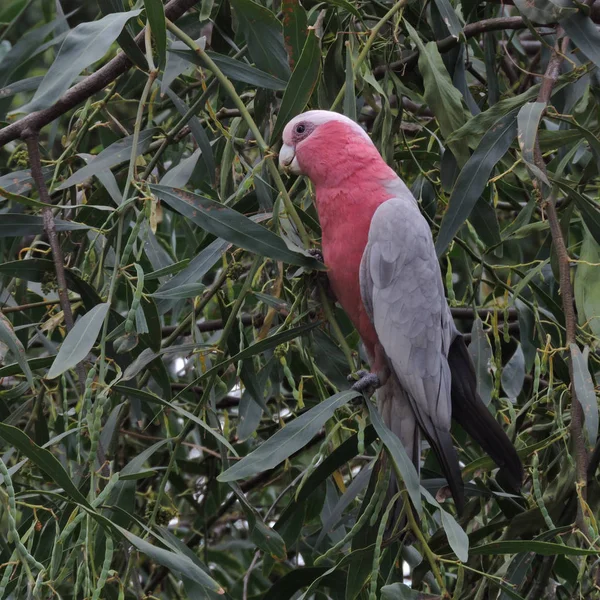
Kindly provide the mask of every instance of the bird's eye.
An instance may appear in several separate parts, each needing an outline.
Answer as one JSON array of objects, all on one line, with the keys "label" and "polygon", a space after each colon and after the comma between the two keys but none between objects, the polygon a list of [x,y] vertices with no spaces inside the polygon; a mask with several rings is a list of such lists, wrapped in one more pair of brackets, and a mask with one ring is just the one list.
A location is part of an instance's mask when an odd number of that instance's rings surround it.
[{"label": "bird's eye", "polygon": [[306,128],[304,124],[298,124],[295,129],[295,130],[297,134],[301,134],[305,132]]}]

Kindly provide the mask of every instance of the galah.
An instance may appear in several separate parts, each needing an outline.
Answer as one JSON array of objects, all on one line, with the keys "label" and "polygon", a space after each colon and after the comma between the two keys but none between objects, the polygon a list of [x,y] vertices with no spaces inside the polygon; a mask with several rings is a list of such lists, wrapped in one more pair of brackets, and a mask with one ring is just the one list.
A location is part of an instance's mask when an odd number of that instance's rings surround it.
[{"label": "galah", "polygon": [[491,457],[503,471],[508,485],[515,490],[520,487],[523,475],[521,462],[513,445],[478,395],[475,371],[463,338],[455,326],[445,297],[440,268],[429,227],[408,187],[384,161],[367,133],[354,121],[335,112],[315,110],[298,115],[285,126],[279,158],[280,167],[298,175],[306,175],[315,186],[317,211],[322,229],[322,253],[332,291],[360,334],[372,372],[362,374],[354,389],[371,392],[377,388],[377,402],[385,423],[398,437],[418,471],[420,463],[422,433],[434,451],[448,483],[458,511],[463,511],[464,491],[458,457],[451,436],[451,418],[455,419]]}]

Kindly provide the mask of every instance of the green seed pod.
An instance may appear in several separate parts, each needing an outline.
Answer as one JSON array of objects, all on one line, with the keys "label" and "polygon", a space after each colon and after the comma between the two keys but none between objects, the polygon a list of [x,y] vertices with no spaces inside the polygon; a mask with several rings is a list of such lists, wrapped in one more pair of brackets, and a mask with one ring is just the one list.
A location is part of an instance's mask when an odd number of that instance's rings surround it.
[{"label": "green seed pod", "polygon": [[137,275],[137,282],[131,306],[128,312],[125,324],[125,331],[127,335],[133,333],[135,326],[136,313],[140,305],[144,284],[144,272],[140,265],[136,263],[135,267]]},{"label": "green seed pod", "polygon": [[555,526],[548,512],[543,496],[540,484],[538,467],[539,463],[538,453],[534,451],[532,463],[532,478],[534,494],[536,502],[544,519],[545,522],[549,529],[555,529]]},{"label": "green seed pod", "polygon": [[369,520],[375,509],[380,503],[380,496],[385,495],[384,480],[384,476],[378,479],[374,492],[365,509],[350,531],[345,535],[343,539],[330,548],[322,555],[315,560],[314,565],[317,566],[337,552],[347,544],[363,527]]},{"label": "green seed pod", "polygon": [[11,556],[9,561],[6,566],[1,580],[0,581],[0,598],[6,598],[6,589],[11,579],[14,568],[14,564],[17,559],[18,554],[14,551]]},{"label": "green seed pod", "polygon": [[61,563],[63,552],[63,544],[60,540],[60,528],[58,522],[59,521],[55,521],[55,542],[52,551],[51,558],[50,571],[49,575],[51,580],[55,580]]},{"label": "green seed pod", "polygon": [[92,600],[100,600],[102,592],[108,578],[114,550],[113,539],[109,536],[106,537],[105,551],[105,555],[102,567],[102,570],[98,579],[97,584],[92,597]]},{"label": "green seed pod", "polygon": [[380,522],[377,534],[373,556],[369,600],[378,600],[376,595],[377,589],[378,577],[380,570],[380,561],[383,538],[389,517],[390,513],[401,494],[399,491],[388,505]]},{"label": "green seed pod", "polygon": [[135,316],[132,316],[131,312],[130,312],[127,317],[125,324],[125,331],[127,335],[129,335],[133,333],[135,328]]},{"label": "green seed pod", "polygon": [[145,218],[145,214],[143,210],[138,212],[138,214],[134,225],[127,240],[126,244],[121,257],[120,266],[123,267],[127,264],[130,256],[132,252],[135,241],[139,233],[141,225]]}]

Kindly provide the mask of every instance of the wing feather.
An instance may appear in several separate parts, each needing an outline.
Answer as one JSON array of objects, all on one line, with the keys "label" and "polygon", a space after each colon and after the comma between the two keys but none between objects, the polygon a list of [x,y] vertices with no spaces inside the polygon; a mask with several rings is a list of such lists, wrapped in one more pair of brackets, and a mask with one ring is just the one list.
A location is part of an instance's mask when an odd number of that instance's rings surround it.
[{"label": "wing feather", "polygon": [[446,476],[458,508],[463,505],[462,481],[457,457],[450,434],[451,414],[451,377],[447,354],[455,331],[445,297],[438,261],[429,227],[412,198],[391,198],[378,207],[371,222],[368,243],[362,259],[360,273],[362,298],[390,365],[407,395],[418,422],[436,454]]}]

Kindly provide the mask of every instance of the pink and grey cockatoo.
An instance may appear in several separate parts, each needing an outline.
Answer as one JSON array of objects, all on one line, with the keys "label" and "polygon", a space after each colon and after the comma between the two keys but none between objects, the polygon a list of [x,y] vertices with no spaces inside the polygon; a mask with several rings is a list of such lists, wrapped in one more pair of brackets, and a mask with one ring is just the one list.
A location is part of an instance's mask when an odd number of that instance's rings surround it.
[{"label": "pink and grey cockatoo", "polygon": [[308,176],[316,188],[316,205],[322,229],[322,252],[332,290],[360,334],[372,369],[353,386],[360,391],[377,390],[378,407],[386,424],[399,438],[418,471],[420,462],[421,432],[428,440],[444,472],[458,510],[462,511],[464,494],[460,468],[450,431],[452,417],[476,440],[504,472],[507,485],[518,490],[522,481],[522,465],[513,445],[477,394],[474,368],[462,336],[455,327],[445,296],[440,269],[430,229],[409,189],[382,158],[368,135],[357,123],[335,112],[314,109],[296,117],[285,126],[279,158],[280,166],[294,173]]}]

